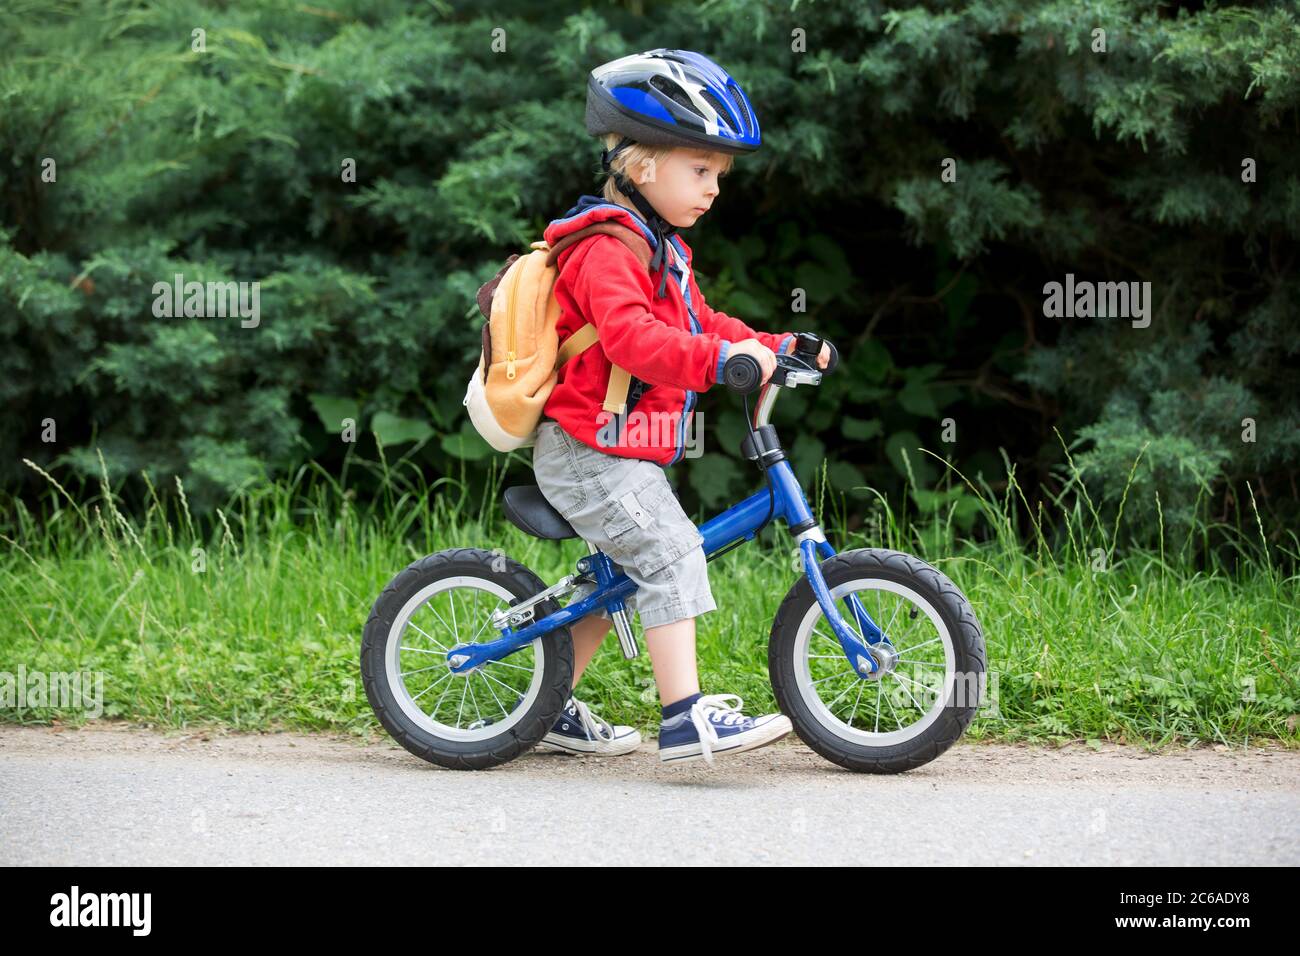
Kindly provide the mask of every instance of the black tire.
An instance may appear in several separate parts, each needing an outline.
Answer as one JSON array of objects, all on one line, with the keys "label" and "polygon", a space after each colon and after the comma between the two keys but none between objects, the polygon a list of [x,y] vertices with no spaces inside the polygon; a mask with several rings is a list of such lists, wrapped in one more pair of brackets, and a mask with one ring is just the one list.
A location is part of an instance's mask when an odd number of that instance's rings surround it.
[{"label": "black tire", "polygon": [[[868,603],[872,595],[896,616],[903,607],[910,609],[900,629],[891,634],[893,622],[876,621],[893,641],[925,612],[926,624],[917,626],[923,639],[928,625],[944,650],[944,663],[923,663],[930,668],[945,667],[935,684],[967,674],[960,686],[954,682],[944,694],[941,685],[930,708],[922,708],[902,676],[886,673],[880,681],[858,681],[837,642],[816,644],[826,657],[811,654],[815,639],[831,632],[806,576],[802,576],[786,596],[773,623],[769,648],[769,671],[777,702],[807,746],[830,761],[856,772],[897,773],[916,768],[938,757],[962,735],[977,712],[987,660],[982,632],[967,598],[947,576],[923,561],[901,552],[873,548],[842,552],[820,565],[830,591],[853,582],[875,583],[877,588],[849,587],[837,599],[837,607],[852,627],[844,602],[847,593],[865,594],[863,607],[873,613]],[[859,700],[846,721],[820,698],[841,686],[857,690],[858,697],[874,683],[876,723],[871,731],[854,725]],[[895,719],[898,715],[886,683],[893,678],[923,713],[913,725],[897,721],[897,728],[879,734],[881,700],[889,700]],[[890,585],[908,588],[921,600],[897,593],[888,599]],[[829,661],[816,672],[809,661],[814,658]],[[918,649],[935,643],[932,638],[913,642]],[[914,732],[913,738],[888,743],[889,736],[898,738]],[[809,636],[801,642],[800,631],[806,628]],[[824,672],[832,675],[823,679],[811,675]],[[823,690],[818,684],[837,680]],[[936,617],[943,629],[934,627]],[[910,653],[904,644],[901,655]]]},{"label": "black tire", "polygon": [[[504,593],[489,593],[501,607],[514,605],[547,587],[530,569],[496,553],[470,547],[437,552],[412,563],[393,578],[377,599],[365,627],[361,650],[362,681],[371,706],[384,728],[411,754],[449,769],[478,770],[508,762],[536,745],[556,722],[570,694],[574,663],[571,633],[562,627],[503,659],[518,666],[531,659],[529,689],[497,691],[487,683],[487,667],[470,679],[438,670],[445,665],[445,647],[464,642],[477,630],[480,643],[499,636],[487,623],[491,609],[477,613],[477,598],[486,588],[475,587],[476,613],[467,613],[475,629],[461,632],[455,610],[458,589],[471,590],[464,582],[452,588],[448,578],[474,579]],[[428,714],[423,722],[415,715],[428,707],[414,700],[435,686],[413,695],[401,663],[403,650],[417,650],[403,645],[414,615],[427,607],[433,612],[413,629],[436,643],[433,650],[418,650],[428,656],[428,682],[442,681],[453,690],[457,681],[482,680],[495,697],[517,690],[527,703],[489,722],[501,729],[444,724]],[[455,626],[446,626],[446,616],[429,602],[446,594]],[[536,604],[534,621],[560,609],[553,599]],[[429,628],[448,637],[453,630],[461,636],[439,642]],[[445,586],[415,603],[422,593],[438,583]],[[461,688],[461,696],[474,695],[473,683]],[[390,653],[398,664],[396,678],[390,667]],[[430,713],[441,715],[442,697]]]}]

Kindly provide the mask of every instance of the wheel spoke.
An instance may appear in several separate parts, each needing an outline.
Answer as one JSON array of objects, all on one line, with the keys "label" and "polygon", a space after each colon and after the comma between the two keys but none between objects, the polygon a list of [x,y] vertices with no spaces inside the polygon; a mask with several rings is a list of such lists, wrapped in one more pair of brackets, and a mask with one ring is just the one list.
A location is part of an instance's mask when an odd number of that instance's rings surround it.
[{"label": "wheel spoke", "polygon": [[489,680],[493,681],[513,693],[519,693],[517,689],[506,683],[501,681],[485,671],[478,671],[479,674]]},{"label": "wheel spoke", "polygon": [[[455,681],[448,685],[440,696],[432,711],[430,712],[430,716],[439,712],[440,711],[442,702],[451,688],[455,686]],[[449,671],[447,676],[455,676],[453,672]]]},{"label": "wheel spoke", "polygon": [[[424,606],[432,612],[444,629],[450,630],[453,635],[455,634],[454,629],[449,628],[445,621],[435,608],[432,603],[426,602]],[[414,627],[431,640],[432,638],[412,622],[409,626]],[[439,644],[440,647],[444,645]]]},{"label": "wheel spoke", "polygon": [[463,710],[466,694],[466,690],[467,682],[462,682],[462,693],[457,713],[455,727],[461,727],[461,714]]},{"label": "wheel spoke", "polygon": [[832,644],[838,649],[840,648],[839,642],[834,636],[828,635],[818,630],[816,624],[814,624],[813,634],[826,640]]},{"label": "wheel spoke", "polygon": [[440,648],[445,652],[448,648],[439,642],[413,622],[408,622],[408,626],[414,629]]},{"label": "wheel spoke", "polygon": [[842,697],[853,689],[853,685],[851,683],[827,705],[827,710],[833,710],[834,704],[838,702],[841,697]]},{"label": "wheel spoke", "polygon": [[455,675],[452,672],[448,671],[446,675],[433,682],[421,692],[413,697],[412,700],[416,700],[425,693],[434,688],[444,680]]},{"label": "wheel spoke", "polygon": [[532,672],[535,668],[526,667],[508,662],[504,660],[492,660],[485,663],[488,664],[500,666]]},{"label": "wheel spoke", "polygon": [[[845,676],[844,673],[835,673],[828,676],[812,681],[813,686],[819,683],[839,677]],[[850,669],[847,673],[853,673]]]},{"label": "wheel spoke", "polygon": [[908,651],[913,651],[932,643],[942,640],[941,636],[937,636],[920,644],[908,648]]},{"label": "wheel spoke", "polygon": [[404,679],[408,676],[432,669],[445,668],[445,664],[435,664],[419,668],[409,671],[400,671],[399,676]]},{"label": "wheel spoke", "polygon": [[[925,710],[915,698],[906,684],[900,683],[914,705],[924,714]],[[912,682],[911,679],[895,671],[891,672],[892,676],[900,681],[907,681]]]},{"label": "wheel spoke", "polygon": [[890,620],[889,625],[885,628],[883,633],[887,635],[892,631],[894,621],[897,617],[898,612],[901,608],[903,602],[900,598],[896,604],[895,610]]},{"label": "wheel spoke", "polygon": [[853,726],[853,721],[856,716],[856,712],[866,681],[859,681],[859,685],[858,692],[855,698],[854,704],[850,714],[849,726]]},{"label": "wheel spoke", "polygon": [[482,716],[478,706],[476,696],[473,691],[472,679],[466,681],[468,693],[476,715],[476,719],[482,720]]},{"label": "wheel spoke", "polygon": [[[501,707],[503,715],[508,715],[508,712],[493,688],[492,688],[491,683],[485,681],[486,688],[498,706]],[[487,674],[481,674],[477,676],[482,676],[486,678]]]},{"label": "wheel spoke", "polygon": [[[478,637],[488,625],[492,623],[492,618],[500,608],[503,602],[500,598],[496,604],[484,619],[483,623],[475,634],[470,640],[470,643],[476,643]],[[475,609],[477,614],[477,605],[479,589],[475,589]]]},{"label": "wheel spoke", "polygon": [[[897,728],[902,728],[903,724],[899,717],[891,696],[885,694],[887,702],[890,704],[891,713],[893,714],[895,724]],[[882,694],[883,692],[883,684],[882,686]]]}]

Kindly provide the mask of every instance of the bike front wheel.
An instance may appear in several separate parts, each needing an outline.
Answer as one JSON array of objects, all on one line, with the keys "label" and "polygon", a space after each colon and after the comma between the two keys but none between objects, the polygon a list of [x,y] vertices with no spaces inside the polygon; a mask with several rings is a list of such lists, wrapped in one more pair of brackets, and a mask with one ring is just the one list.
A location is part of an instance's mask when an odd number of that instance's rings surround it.
[{"label": "bike front wheel", "polygon": [[860,549],[835,555],[820,566],[828,588],[846,624],[867,644],[846,602],[854,594],[892,645],[878,678],[864,679],[853,669],[824,615],[805,575],[785,597],[774,622],[769,647],[769,672],[778,704],[807,746],[833,762],[857,772],[896,773],[912,769],[935,759],[959,738],[975,716],[983,689],[986,655],[982,632],[967,599],[950,579],[930,565],[910,555],[884,549]]}]

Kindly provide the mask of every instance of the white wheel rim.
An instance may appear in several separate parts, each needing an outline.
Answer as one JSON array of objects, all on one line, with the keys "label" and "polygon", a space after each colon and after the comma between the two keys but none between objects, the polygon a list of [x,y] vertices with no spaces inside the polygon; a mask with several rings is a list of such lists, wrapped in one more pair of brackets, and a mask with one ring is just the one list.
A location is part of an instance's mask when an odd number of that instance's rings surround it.
[{"label": "white wheel rim", "polygon": [[[935,608],[914,589],[895,582],[874,578],[862,578],[840,584],[830,592],[848,626],[862,640],[840,599],[853,591],[899,652],[898,670],[875,681],[856,677],[818,603],[814,602],[800,622],[794,644],[796,686],[802,700],[822,726],[847,742],[870,747],[892,746],[913,739],[931,726],[951,699],[955,681],[955,653],[952,635]],[[910,618],[898,628],[897,613],[909,603],[931,623],[927,634]],[[848,722],[831,710],[831,706],[848,713]],[[903,712],[919,718],[905,722],[897,718]],[[889,729],[878,731],[882,711]],[[927,708],[921,688],[934,700]],[[869,709],[864,720],[862,702],[866,701]],[[830,676],[839,668],[844,676]],[[935,660],[942,647],[942,661]],[[907,666],[919,660],[923,666]],[[917,653],[909,661],[909,650]]]},{"label": "white wheel rim", "polygon": [[[410,721],[434,736],[466,742],[480,741],[496,737],[520,721],[540,692],[547,651],[544,639],[540,637],[531,642],[532,675],[526,691],[506,682],[499,674],[507,669],[529,670],[518,661],[529,652],[522,648],[500,661],[491,662],[466,676],[455,675],[446,665],[446,652],[454,643],[484,643],[500,636],[490,626],[491,613],[517,597],[497,582],[473,576],[455,576],[436,581],[410,597],[392,623],[385,645],[385,666],[388,683],[401,710]],[[449,700],[460,703],[457,725],[437,721],[431,714],[448,712],[441,706]],[[510,712],[500,697],[509,692],[521,694],[524,699]],[[452,616],[428,603],[446,591]],[[493,717],[493,723],[470,730],[463,726],[483,717]],[[422,679],[416,682],[418,692],[413,695],[407,681],[418,673]],[[474,599],[465,594],[459,602],[455,590],[474,589]],[[489,600],[477,600],[485,592],[500,599],[493,608]],[[429,612],[412,621],[423,607]]]}]

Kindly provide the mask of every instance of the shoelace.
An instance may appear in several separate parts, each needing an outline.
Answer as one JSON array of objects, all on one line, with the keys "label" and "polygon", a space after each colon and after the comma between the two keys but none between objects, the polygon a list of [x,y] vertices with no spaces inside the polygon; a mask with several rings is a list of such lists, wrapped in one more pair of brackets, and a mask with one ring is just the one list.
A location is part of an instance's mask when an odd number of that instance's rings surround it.
[{"label": "shoelace", "polygon": [[[690,710],[691,719],[700,741],[703,757],[710,766],[714,763],[712,745],[718,743],[719,739],[715,727],[716,722],[728,727],[747,719],[740,711],[744,700],[736,694],[716,694],[702,696],[695,701]],[[719,716],[718,721],[711,718],[709,712],[716,712]],[[723,703],[729,699],[734,699],[736,703],[732,706]]]},{"label": "shoelace", "polygon": [[579,721],[590,739],[608,742],[613,741],[615,732],[612,726],[608,722],[597,716],[593,715],[587,705],[575,698],[571,698],[569,703],[573,704]]}]

